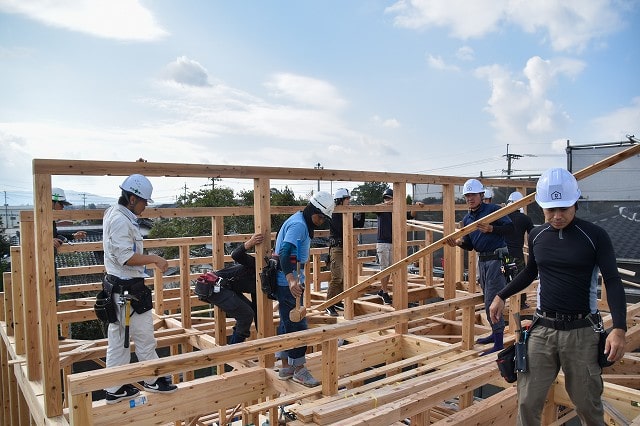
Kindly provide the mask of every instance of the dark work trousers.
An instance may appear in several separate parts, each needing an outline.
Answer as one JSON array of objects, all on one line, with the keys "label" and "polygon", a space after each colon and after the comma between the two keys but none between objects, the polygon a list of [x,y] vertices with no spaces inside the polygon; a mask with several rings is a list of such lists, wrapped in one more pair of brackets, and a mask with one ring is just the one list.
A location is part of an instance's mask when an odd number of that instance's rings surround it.
[{"label": "dark work trousers", "polygon": [[232,317],[237,321],[233,329],[233,333],[229,341],[230,344],[239,343],[243,342],[246,338],[250,336],[250,329],[255,313],[251,306],[251,302],[241,293],[238,293],[228,288],[222,286],[219,293],[214,293],[209,297],[208,302],[222,309],[228,317]]}]

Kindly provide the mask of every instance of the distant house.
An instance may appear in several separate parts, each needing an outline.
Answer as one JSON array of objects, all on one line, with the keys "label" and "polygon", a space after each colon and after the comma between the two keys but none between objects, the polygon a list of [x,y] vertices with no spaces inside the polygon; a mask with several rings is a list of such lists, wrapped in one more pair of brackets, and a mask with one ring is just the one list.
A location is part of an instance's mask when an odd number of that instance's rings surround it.
[{"label": "distant house", "polygon": [[589,220],[605,229],[608,233],[612,241],[616,254],[619,268],[636,272],[635,277],[623,276],[623,279],[634,282],[640,283],[640,204],[632,207],[626,206],[613,207],[610,212],[589,218]]}]

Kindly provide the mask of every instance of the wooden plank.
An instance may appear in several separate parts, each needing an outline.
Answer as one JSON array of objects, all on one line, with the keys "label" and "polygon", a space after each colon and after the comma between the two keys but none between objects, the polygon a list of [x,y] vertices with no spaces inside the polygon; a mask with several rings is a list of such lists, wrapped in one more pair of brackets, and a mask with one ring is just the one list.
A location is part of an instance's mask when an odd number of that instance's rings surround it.
[{"label": "wooden plank", "polygon": [[[351,181],[358,182],[369,181],[432,184],[450,183],[462,185],[467,178],[449,176],[348,170],[278,167],[199,164],[142,162],[92,161],[73,160],[33,159],[33,173],[47,173],[53,175],[74,175],[97,176],[111,175],[116,176],[125,176],[132,173],[139,173],[149,177],[154,176],[220,178],[230,178],[247,179],[248,177],[293,180],[321,180],[330,181],[339,176],[341,181]],[[513,183],[508,179],[484,179],[485,183],[497,186],[509,186]],[[535,182],[518,181],[522,186],[535,187]]]},{"label": "wooden plank", "polygon": [[92,413],[94,424],[108,426],[116,424],[159,425],[192,417],[214,413],[226,407],[233,407],[242,401],[250,401],[265,396],[266,383],[264,370],[258,367],[254,367],[221,375],[211,376],[190,381],[188,385],[178,384],[179,390],[175,393],[166,395],[160,394],[147,394],[147,403],[139,407],[131,408],[122,404],[106,405],[104,401],[94,403]]},{"label": "wooden plank", "polygon": [[421,381],[400,384],[395,387],[391,386],[387,389],[383,389],[369,395],[347,399],[345,404],[333,404],[333,407],[320,407],[313,416],[314,421],[319,424],[332,424],[338,421],[345,425],[371,425],[390,424],[425,411],[442,401],[480,386],[499,374],[494,365],[489,365],[461,368],[448,371],[446,381],[440,381],[435,384],[427,376],[423,376]]},{"label": "wooden plank", "polygon": [[439,421],[432,423],[432,426],[441,426],[454,425],[465,426],[478,425],[501,424],[515,424],[517,413],[517,387],[511,386],[481,401],[475,403],[471,406]]}]

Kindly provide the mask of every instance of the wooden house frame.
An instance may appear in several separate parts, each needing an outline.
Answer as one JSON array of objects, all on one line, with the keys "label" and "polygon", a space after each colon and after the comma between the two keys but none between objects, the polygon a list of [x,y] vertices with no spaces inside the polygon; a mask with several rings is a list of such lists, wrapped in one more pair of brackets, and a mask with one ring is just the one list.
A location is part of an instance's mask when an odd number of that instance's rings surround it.
[{"label": "wooden house frame", "polygon": [[[516,410],[516,391],[500,377],[493,356],[479,357],[475,336],[488,330],[483,319],[482,297],[473,280],[463,282],[464,258],[461,250],[433,240],[433,230],[454,238],[471,232],[478,224],[457,229],[454,212],[467,207],[455,204],[454,189],[467,179],[459,177],[343,170],[132,162],[81,161],[34,159],[34,211],[21,213],[21,246],[11,247],[12,269],[4,275],[4,303],[0,305],[0,342],[2,425],[90,425],[126,423],[198,425],[230,422],[233,418],[244,424],[258,424],[261,414],[276,425],[280,407],[286,407],[298,417],[289,424],[400,424],[408,418],[411,425],[443,424],[513,424]],[[51,211],[51,176],[125,176],[137,172],[153,178],[164,176],[253,179],[254,207],[146,209],[144,217],[211,217],[212,235],[146,240],[145,248],[178,246],[180,255],[169,264],[180,267],[179,288],[167,289],[163,284],[174,279],[156,271],[146,283],[154,288],[155,334],[159,348],[168,348],[170,356],[120,367],[73,374],[72,364],[87,359],[100,364],[106,353],[106,340],[58,342],[57,326],[94,319],[92,298],[75,298],[56,305],[52,234],[53,219],[102,219],[102,210]],[[239,345],[225,345],[229,324],[220,310],[213,307],[213,319],[196,315],[194,309],[203,305],[192,293],[190,265],[207,262],[217,267],[225,262],[224,242],[242,241],[246,236],[224,235],[224,216],[253,215],[255,230],[271,236],[270,215],[293,212],[297,208],[270,206],[271,180],[381,181],[391,183],[397,200],[406,199],[406,184],[425,183],[442,185],[443,205],[417,207],[394,202],[393,206],[342,206],[335,210],[349,216],[355,212],[393,211],[393,266],[379,272],[363,270],[356,235],[372,230],[355,230],[344,220],[345,292],[327,301],[319,285],[326,278],[321,259],[322,249],[314,249],[312,262],[307,265],[313,283],[305,288],[310,327],[307,331],[277,336],[273,302],[258,291],[258,328],[253,338]],[[607,424],[640,424],[640,356],[631,352],[640,346],[640,304],[628,306],[628,352],[622,361],[604,371]],[[104,401],[92,401],[92,392],[113,385],[137,382],[157,375],[172,375],[180,390],[172,395],[151,395],[146,405],[131,408],[124,404],[105,405]],[[310,345],[308,367],[323,385],[311,389],[279,380],[273,368],[275,352],[304,344]],[[550,394],[544,414],[544,424],[562,424],[574,415],[560,375]],[[383,306],[364,294],[388,274],[393,278],[393,306]],[[404,220],[407,209],[443,211],[443,227]],[[638,144],[593,166],[577,177],[585,177],[640,151]],[[489,186],[514,188],[526,193],[536,182],[501,179],[482,179]],[[431,253],[444,248],[444,280],[431,277]],[[338,300],[345,300],[344,321],[322,314],[323,309]],[[102,265],[61,269],[60,275],[103,273]],[[189,246],[212,243],[212,257],[191,258]],[[101,251],[102,243],[80,243],[63,247],[62,251]],[[223,372],[225,363],[234,367],[232,372],[196,378],[195,371],[214,367]],[[477,401],[473,391],[489,384],[502,391]],[[492,215],[498,217],[532,202],[532,194]],[[256,247],[256,264],[260,269],[271,244]],[[407,230],[419,229],[425,232],[425,240],[407,241]],[[97,291],[100,283],[89,283],[67,291]],[[407,265],[418,262],[421,274],[408,276]],[[510,299],[511,315],[520,307],[519,294]],[[469,276],[475,276],[475,255],[468,255]],[[407,257],[409,243],[420,249]],[[608,312],[605,299],[599,301],[602,312]],[[507,330],[507,342],[513,341],[513,330]],[[443,301],[425,304],[425,300],[436,297]],[[610,326],[610,316],[605,314],[605,323]]]}]

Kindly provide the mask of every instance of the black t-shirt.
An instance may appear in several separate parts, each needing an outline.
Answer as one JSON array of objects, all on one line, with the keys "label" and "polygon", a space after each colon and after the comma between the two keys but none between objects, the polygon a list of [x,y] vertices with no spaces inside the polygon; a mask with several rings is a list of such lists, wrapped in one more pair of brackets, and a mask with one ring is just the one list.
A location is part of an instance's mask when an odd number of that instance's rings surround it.
[{"label": "black t-shirt", "polygon": [[601,227],[576,217],[568,226],[560,230],[554,228],[548,223],[534,228],[528,235],[529,253],[528,262],[524,270],[520,273],[498,294],[503,300],[524,289],[539,275],[540,282],[538,290],[539,310],[570,314],[593,312],[597,310],[597,295],[596,288],[599,268],[606,288],[607,300],[612,316],[614,328],[626,329],[626,303],[623,285],[617,268],[614,250],[609,236]]},{"label": "black t-shirt", "polygon": [[510,256],[515,258],[524,259],[523,247],[524,245],[524,234],[531,232],[534,226],[530,217],[517,210],[508,215],[514,226],[514,231],[508,234],[505,234],[505,239]]}]

